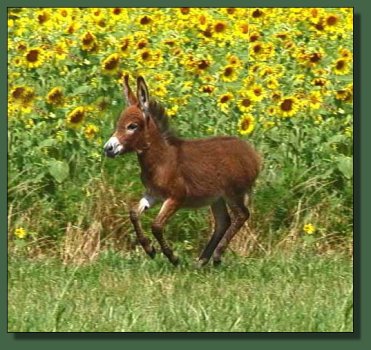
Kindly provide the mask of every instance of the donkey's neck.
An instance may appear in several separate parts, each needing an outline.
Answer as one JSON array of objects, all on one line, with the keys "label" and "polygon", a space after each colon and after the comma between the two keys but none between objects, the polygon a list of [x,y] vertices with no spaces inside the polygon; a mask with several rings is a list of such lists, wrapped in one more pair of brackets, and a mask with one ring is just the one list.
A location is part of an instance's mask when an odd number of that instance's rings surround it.
[{"label": "donkey's neck", "polygon": [[171,164],[174,163],[175,152],[174,147],[170,145],[166,140],[160,133],[155,132],[150,134],[149,140],[148,147],[140,152],[137,152],[138,160],[142,171],[142,175],[149,180],[155,178],[161,168],[165,167],[171,167]]}]

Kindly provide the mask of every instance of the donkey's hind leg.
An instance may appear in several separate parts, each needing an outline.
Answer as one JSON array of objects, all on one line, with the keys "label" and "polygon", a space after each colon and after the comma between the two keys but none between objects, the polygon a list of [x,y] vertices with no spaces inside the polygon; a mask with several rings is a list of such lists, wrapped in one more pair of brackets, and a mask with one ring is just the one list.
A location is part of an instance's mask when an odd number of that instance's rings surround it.
[{"label": "donkey's hind leg", "polygon": [[206,264],[209,260],[215,249],[222,238],[226,231],[229,227],[231,223],[231,219],[228,212],[224,198],[220,198],[210,206],[211,208],[214,219],[215,224],[214,231],[207,245],[204,249],[199,258],[198,262],[198,266],[202,266]]},{"label": "donkey's hind leg", "polygon": [[230,226],[226,232],[224,236],[217,246],[213,255],[214,265],[219,265],[221,261],[221,256],[224,252],[232,239],[239,230],[248,219],[250,215],[248,208],[245,205],[244,200],[245,200],[244,196],[236,196],[238,197],[228,198],[227,201],[228,205],[231,211],[232,217],[232,222]]},{"label": "donkey's hind leg", "polygon": [[139,218],[139,216],[155,202],[154,198],[150,197],[146,193],[140,201],[136,209],[130,211],[130,219],[134,227],[135,232],[138,240],[144,249],[147,254],[152,258],[154,258],[156,254],[155,248],[151,245],[151,241],[144,235]]}]

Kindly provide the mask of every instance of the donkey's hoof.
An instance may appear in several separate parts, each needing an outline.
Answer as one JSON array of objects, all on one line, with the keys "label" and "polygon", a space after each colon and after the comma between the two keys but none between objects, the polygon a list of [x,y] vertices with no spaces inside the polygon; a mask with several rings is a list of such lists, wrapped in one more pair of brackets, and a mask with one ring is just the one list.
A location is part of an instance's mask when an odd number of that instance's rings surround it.
[{"label": "donkey's hoof", "polygon": [[201,259],[200,259],[195,262],[195,266],[198,270],[199,269],[203,267],[208,263],[208,259],[203,259],[205,258]]},{"label": "donkey's hoof", "polygon": [[170,261],[174,266],[178,266],[180,262],[180,261],[179,257],[175,256],[173,256],[170,260]]},{"label": "donkey's hoof", "polygon": [[213,265],[214,267],[218,267],[221,266],[222,261],[220,259],[218,260],[213,260]]},{"label": "donkey's hoof", "polygon": [[154,259],[156,255],[156,251],[154,247],[152,246],[151,245],[151,250],[146,252],[148,253],[147,254],[153,259]]}]

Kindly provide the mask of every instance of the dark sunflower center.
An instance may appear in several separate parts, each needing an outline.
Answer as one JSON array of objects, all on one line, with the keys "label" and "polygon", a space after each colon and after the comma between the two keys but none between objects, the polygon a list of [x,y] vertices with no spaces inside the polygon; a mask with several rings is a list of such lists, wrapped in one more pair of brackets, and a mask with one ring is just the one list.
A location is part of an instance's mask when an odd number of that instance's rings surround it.
[{"label": "dark sunflower center", "polygon": [[152,21],[150,17],[146,16],[145,16],[141,18],[140,23],[142,25],[146,25],[150,23]]},{"label": "dark sunflower center", "polygon": [[232,75],[233,73],[233,68],[231,67],[227,67],[224,71],[224,76],[228,77]]},{"label": "dark sunflower center", "polygon": [[262,16],[263,15],[263,11],[262,11],[258,9],[257,9],[253,11],[252,16],[254,18],[258,18]]},{"label": "dark sunflower center", "polygon": [[149,59],[150,55],[148,51],[146,51],[142,53],[141,56],[142,59],[145,60]]},{"label": "dark sunflower center", "polygon": [[209,86],[204,86],[202,89],[202,91],[206,93],[210,93],[214,90],[213,87]]},{"label": "dark sunflower center", "polygon": [[223,23],[220,22],[216,24],[214,28],[215,30],[215,32],[220,33],[224,31],[226,27],[227,26]]},{"label": "dark sunflower center", "polygon": [[38,22],[41,24],[45,23],[48,19],[48,16],[45,14],[42,14],[38,15]]},{"label": "dark sunflower center", "polygon": [[240,27],[241,31],[243,34],[247,34],[249,30],[249,26],[246,24],[242,24]]},{"label": "dark sunflower center", "polygon": [[255,88],[253,91],[254,95],[259,97],[260,96],[262,95],[262,90],[259,88]]},{"label": "dark sunflower center", "polygon": [[293,102],[291,99],[285,99],[281,104],[281,109],[284,111],[290,111],[292,110]]},{"label": "dark sunflower center", "polygon": [[202,31],[202,33],[204,36],[208,38],[212,37],[212,33],[210,28],[209,28],[204,31]]},{"label": "dark sunflower center", "polygon": [[84,45],[88,45],[87,46],[91,44],[94,40],[93,36],[89,33],[87,33],[84,37],[82,41]]},{"label": "dark sunflower center", "polygon": [[76,112],[71,116],[70,121],[72,123],[78,124],[79,123],[83,120],[84,114],[82,111],[78,111]]},{"label": "dark sunflower center", "polygon": [[319,53],[314,53],[310,55],[310,62],[315,63],[319,62],[321,58],[321,57]]},{"label": "dark sunflower center", "polygon": [[317,23],[315,26],[316,29],[320,31],[323,31],[324,29],[324,27],[322,23]]},{"label": "dark sunflower center", "polygon": [[317,86],[324,86],[326,84],[325,80],[321,79],[322,78],[318,78],[314,80],[314,85]]},{"label": "dark sunflower center", "polygon": [[242,122],[241,125],[241,129],[243,130],[247,130],[251,124],[251,123],[250,119],[245,118]]},{"label": "dark sunflower center", "polygon": [[121,47],[121,51],[126,51],[129,45],[129,41],[128,39],[124,39],[122,42],[120,49]]},{"label": "dark sunflower center", "polygon": [[62,99],[62,92],[58,90],[54,91],[50,96],[50,99],[54,101],[58,101]]},{"label": "dark sunflower center", "polygon": [[230,99],[230,97],[226,95],[224,96],[222,96],[220,100],[221,103],[225,103],[229,101]]},{"label": "dark sunflower center", "polygon": [[336,69],[341,70],[345,67],[345,62],[344,60],[341,60],[337,61],[336,65]]},{"label": "dark sunflower center", "polygon": [[147,46],[147,42],[145,40],[141,40],[137,45],[138,49],[141,49]]},{"label": "dark sunflower center", "polygon": [[12,93],[13,98],[17,99],[21,99],[23,94],[25,90],[23,87],[17,87]]},{"label": "dark sunflower center", "polygon": [[329,16],[326,21],[327,25],[330,25],[331,26],[336,24],[337,22],[337,17],[335,16]]},{"label": "dark sunflower center", "polygon": [[262,50],[262,46],[259,44],[258,44],[254,46],[253,49],[253,50],[255,54],[259,54]]},{"label": "dark sunflower center", "polygon": [[109,60],[109,61],[105,63],[104,68],[107,70],[113,70],[117,67],[118,63],[118,60],[112,58],[112,59]]},{"label": "dark sunflower center", "polygon": [[35,49],[34,50],[30,50],[27,54],[26,57],[27,61],[32,63],[37,61],[39,56],[39,51]]}]

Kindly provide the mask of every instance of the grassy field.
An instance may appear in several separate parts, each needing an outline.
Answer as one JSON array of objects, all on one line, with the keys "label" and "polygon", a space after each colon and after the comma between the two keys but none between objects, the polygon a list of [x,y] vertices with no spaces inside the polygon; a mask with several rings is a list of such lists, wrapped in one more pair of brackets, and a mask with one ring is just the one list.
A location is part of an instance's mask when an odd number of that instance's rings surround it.
[{"label": "grassy field", "polygon": [[[352,331],[353,181],[353,8],[8,8],[8,177],[9,331],[15,332],[176,331],[313,332]],[[167,224],[165,236],[183,260],[176,270],[160,255],[153,262],[134,247],[133,229],[128,214],[142,196],[145,189],[140,180],[140,171],[136,155],[129,154],[114,160],[102,156],[102,148],[114,130],[118,116],[127,104],[123,97],[122,80],[127,73],[134,91],[136,77],[141,74],[148,84],[150,95],[165,107],[171,125],[182,138],[201,138],[219,135],[236,136],[253,144],[265,162],[254,188],[250,209],[252,217],[231,243],[223,267],[195,270],[192,260],[205,245],[213,223],[209,209],[181,211]],[[141,217],[144,230],[150,234],[151,223],[160,209],[158,204]]]},{"label": "grassy field", "polygon": [[98,260],[92,264],[84,266],[66,266],[55,260],[49,259],[33,261],[14,258],[9,261],[9,301],[8,330],[12,332],[217,332],[352,332],[353,314],[352,264],[350,259],[340,256],[317,256],[302,254],[295,254],[288,257],[273,255],[258,259],[240,258],[229,255],[225,265],[218,268],[208,267],[201,270],[195,269],[190,260],[183,261],[182,266],[174,269],[162,256],[153,261],[144,257],[141,252],[121,256],[116,253],[108,252],[101,254]]}]

